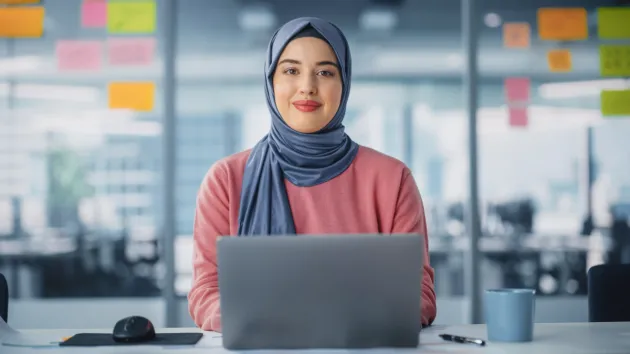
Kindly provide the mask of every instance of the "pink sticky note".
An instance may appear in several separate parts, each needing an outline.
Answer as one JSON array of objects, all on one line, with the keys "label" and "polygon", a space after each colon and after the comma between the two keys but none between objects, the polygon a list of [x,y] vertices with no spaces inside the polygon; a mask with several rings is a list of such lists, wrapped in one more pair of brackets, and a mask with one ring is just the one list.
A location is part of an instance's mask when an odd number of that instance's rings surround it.
[{"label": "pink sticky note", "polygon": [[56,47],[56,52],[59,70],[97,70],[101,68],[103,47],[101,42],[97,41],[83,41],[65,40],[63,41],[58,41]]},{"label": "pink sticky note", "polygon": [[523,127],[527,126],[528,122],[528,114],[527,107],[509,107],[509,120],[510,126],[517,127]]},{"label": "pink sticky note", "polygon": [[515,102],[528,102],[530,94],[530,78],[518,78],[514,77],[505,79],[505,88],[506,98],[508,103]]},{"label": "pink sticky note", "polygon": [[107,2],[103,0],[85,0],[82,5],[81,16],[82,26],[88,28],[98,28],[105,27],[107,23]]},{"label": "pink sticky note", "polygon": [[108,58],[110,65],[118,65],[122,66],[127,65],[149,65],[153,60],[156,46],[156,42],[154,38],[113,38],[108,40]]}]

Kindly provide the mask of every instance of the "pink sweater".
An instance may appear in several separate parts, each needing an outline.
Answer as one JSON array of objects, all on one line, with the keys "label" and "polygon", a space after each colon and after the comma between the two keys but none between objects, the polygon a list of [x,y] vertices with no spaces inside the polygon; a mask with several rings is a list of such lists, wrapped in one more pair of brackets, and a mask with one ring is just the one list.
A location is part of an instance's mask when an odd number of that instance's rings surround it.
[{"label": "pink sweater", "polygon": [[[427,229],[423,204],[416,184],[410,171],[402,162],[369,148],[361,146],[355,159],[348,169],[331,181],[312,187],[298,187],[285,180],[285,183],[297,234],[362,233],[419,233],[427,237]],[[195,323],[204,330],[221,331],[221,319],[215,245],[217,236],[237,234],[241,186],[245,167],[250,150],[232,155],[219,161],[211,167],[200,187],[194,225],[193,284],[188,296],[190,313]],[[436,317],[436,304],[434,288],[434,272],[429,263],[428,239],[425,239],[425,260],[422,290],[422,311],[420,315],[422,324],[431,324]]]}]

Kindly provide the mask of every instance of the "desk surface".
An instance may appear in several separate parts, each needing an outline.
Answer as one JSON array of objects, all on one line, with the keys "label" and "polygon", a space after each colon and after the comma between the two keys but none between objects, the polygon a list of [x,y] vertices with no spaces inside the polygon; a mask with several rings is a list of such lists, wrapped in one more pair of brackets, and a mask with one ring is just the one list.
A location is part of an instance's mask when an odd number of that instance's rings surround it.
[{"label": "desk surface", "polygon": [[[484,347],[446,342],[437,337],[440,332],[482,338],[486,338],[485,325],[434,326],[423,330],[420,336],[420,348],[403,350],[379,349],[363,351],[324,350],[294,351],[305,353],[358,353],[362,352],[377,353],[481,353],[540,354],[551,353],[555,354],[604,353],[608,354],[621,353],[630,353],[630,322],[622,323],[582,323],[560,324],[535,324],[535,341],[528,343],[489,343]],[[233,353],[222,349],[220,335],[212,332],[206,332],[203,339],[195,347],[187,348],[179,347],[171,349],[148,346],[87,348],[57,348],[45,349],[45,353],[192,353],[216,354]],[[55,339],[81,332],[110,332],[107,330],[31,330],[22,332],[27,336]],[[4,354],[32,353],[34,349],[2,346],[0,351]],[[157,332],[195,332],[200,330],[188,328],[179,328],[175,329],[162,329]],[[262,353],[259,351],[251,351],[248,353]]]}]

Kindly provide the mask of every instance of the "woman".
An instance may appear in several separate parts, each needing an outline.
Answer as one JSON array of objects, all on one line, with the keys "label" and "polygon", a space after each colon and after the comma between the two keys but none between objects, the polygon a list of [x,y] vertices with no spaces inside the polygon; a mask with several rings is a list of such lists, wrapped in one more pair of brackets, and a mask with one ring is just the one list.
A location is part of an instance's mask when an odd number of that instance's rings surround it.
[{"label": "woman", "polygon": [[[200,187],[194,226],[193,284],[189,296],[189,309],[194,322],[204,330],[221,331],[221,321],[215,244],[218,236],[229,235],[327,234],[334,233],[418,233],[427,236],[427,230],[423,206],[419,192],[409,169],[400,161],[354,142],[345,133],[342,123],[350,90],[351,70],[351,57],[345,36],[335,25],[316,18],[299,18],[286,23],[273,36],[268,47],[265,69],[265,91],[272,120],[271,131],[254,148],[225,158],[211,167]],[[424,326],[432,323],[436,314],[435,295],[433,285],[434,270],[429,266],[428,245],[425,249],[421,321]]]}]

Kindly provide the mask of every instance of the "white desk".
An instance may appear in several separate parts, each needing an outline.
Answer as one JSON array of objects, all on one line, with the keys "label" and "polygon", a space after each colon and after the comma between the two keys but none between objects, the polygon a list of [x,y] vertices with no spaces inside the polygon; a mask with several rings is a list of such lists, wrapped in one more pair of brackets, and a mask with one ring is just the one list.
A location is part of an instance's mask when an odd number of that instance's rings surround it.
[{"label": "white desk", "polygon": [[[378,349],[361,351],[325,350],[295,351],[321,354],[344,353],[427,353],[482,353],[493,354],[497,353],[520,354],[557,354],[604,353],[608,354],[621,353],[625,354],[630,353],[630,322],[623,323],[586,323],[564,324],[537,324],[535,328],[535,338],[533,342],[520,344],[514,343],[489,343],[484,347],[446,342],[439,338],[437,334],[444,333],[455,334],[486,339],[485,325],[436,326],[423,330],[420,337],[421,344],[419,348],[402,350]],[[48,348],[36,349],[0,346],[0,354],[17,354],[38,352],[43,353],[97,353],[101,354],[132,353],[149,353],[220,354],[233,353],[222,349],[220,335],[208,331],[196,347],[186,348],[182,347],[170,348],[163,348],[151,346],[139,346],[88,348],[81,347],[73,348]],[[45,331],[22,331],[25,335],[57,340],[62,337],[81,332],[93,332],[106,333],[110,330],[47,330]],[[160,332],[194,332],[199,330],[187,328],[157,330]],[[259,351],[251,351],[248,353],[263,353]],[[266,353],[276,353],[279,351],[267,351]]]}]

